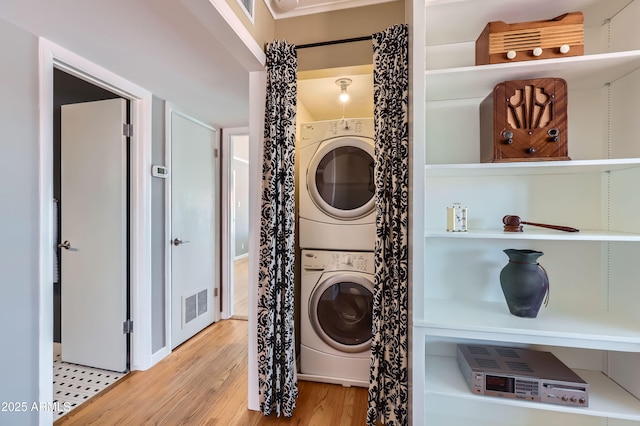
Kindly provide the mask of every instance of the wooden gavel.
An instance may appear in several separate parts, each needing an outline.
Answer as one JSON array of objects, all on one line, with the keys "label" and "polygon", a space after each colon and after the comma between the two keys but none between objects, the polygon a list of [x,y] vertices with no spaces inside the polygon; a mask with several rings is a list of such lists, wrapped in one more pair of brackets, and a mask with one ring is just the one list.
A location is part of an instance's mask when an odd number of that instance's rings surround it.
[{"label": "wooden gavel", "polygon": [[579,230],[575,228],[564,226],[537,223],[529,222],[522,221],[520,217],[515,215],[506,215],[503,217],[504,229],[505,232],[523,232],[522,224],[530,225],[535,226],[557,230],[567,232],[579,232]]}]

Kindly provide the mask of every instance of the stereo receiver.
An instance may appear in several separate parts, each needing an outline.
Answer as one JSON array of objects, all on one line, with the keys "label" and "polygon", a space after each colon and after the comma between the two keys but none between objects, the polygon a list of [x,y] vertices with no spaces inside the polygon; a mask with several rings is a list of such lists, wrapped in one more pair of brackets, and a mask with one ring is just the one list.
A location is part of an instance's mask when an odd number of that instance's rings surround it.
[{"label": "stereo receiver", "polygon": [[526,400],[570,406],[588,407],[589,393],[589,385],[550,352],[537,351],[525,349],[484,345],[458,345],[457,352],[457,359],[458,365],[467,383],[474,394]]}]

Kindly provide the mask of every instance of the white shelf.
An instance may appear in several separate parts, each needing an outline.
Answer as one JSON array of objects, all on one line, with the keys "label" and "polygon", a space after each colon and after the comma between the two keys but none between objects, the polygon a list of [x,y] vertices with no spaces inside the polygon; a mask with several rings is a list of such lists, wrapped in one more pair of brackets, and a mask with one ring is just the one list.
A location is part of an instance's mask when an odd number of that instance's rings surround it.
[{"label": "white shelf", "polygon": [[425,365],[425,394],[446,396],[463,400],[479,401],[501,405],[517,406],[536,409],[637,421],[640,421],[640,401],[627,392],[599,371],[583,370],[573,370],[590,385],[589,407],[573,407],[537,402],[529,402],[520,400],[476,395],[470,391],[457,365],[456,359],[452,357],[426,356]]},{"label": "white shelf", "polygon": [[611,172],[640,167],[640,158],[623,158],[619,159],[580,160],[560,161],[505,162],[497,163],[477,163],[455,164],[425,164],[425,173],[427,178],[432,177],[471,177],[494,176],[533,175],[539,174],[543,175],[598,173]]},{"label": "white shelf", "polygon": [[[415,161],[425,165],[422,181],[415,182],[416,191],[424,190],[423,240],[417,243],[421,249],[412,257],[422,283],[414,282],[412,336],[414,340],[413,385],[422,404],[414,398],[414,418],[420,424],[432,421],[454,425],[502,425],[555,424],[588,425],[640,423],[640,390],[637,379],[640,344],[640,325],[634,303],[639,293],[633,277],[633,262],[640,248],[638,221],[626,224],[626,212],[639,210],[638,200],[632,196],[640,161],[636,136],[638,123],[632,99],[638,99],[640,76],[640,3],[630,0],[564,0],[560,2],[531,2],[527,0],[425,0],[425,61],[420,61],[425,87],[413,95],[425,111],[426,140]],[[477,163],[480,134],[477,108],[499,82],[547,77],[564,78],[574,102],[570,110],[573,160],[490,163]],[[452,355],[452,345],[466,341],[555,347],[569,365],[606,370],[612,380],[599,371],[576,370],[590,385],[590,407],[584,408],[474,395],[465,383],[453,357],[427,356],[423,353]],[[514,317],[494,287],[479,300],[462,292],[465,283],[473,287],[474,270],[449,271],[456,262],[446,263],[459,256],[494,261],[496,248],[528,241],[531,246],[545,245],[552,251],[578,250],[590,265],[579,278],[571,274],[572,268],[582,266],[578,256],[552,264],[561,293],[533,319]],[[585,56],[473,66],[473,44],[488,22],[499,20],[509,23],[548,19],[573,10],[585,13]],[[464,200],[473,209],[475,220],[467,233],[446,232],[438,212],[453,199]],[[503,232],[501,217],[506,213],[548,218],[544,221],[580,228],[580,232],[571,233],[525,225],[522,233]],[[576,223],[553,222],[552,217],[574,217]],[[542,209],[550,204],[558,207],[557,216]],[[597,228],[608,222],[610,229],[581,229],[581,225]],[[486,202],[487,190],[496,196]],[[580,305],[582,295],[588,308]],[[571,297],[575,292],[578,298],[574,304]]]},{"label": "white shelf", "polygon": [[437,101],[476,98],[484,98],[492,92],[495,85],[503,81],[550,77],[566,79],[569,90],[576,90],[600,88],[640,68],[640,50],[541,60],[465,67],[433,70],[426,71],[426,102]]},{"label": "white shelf", "polygon": [[443,299],[428,299],[424,305],[424,319],[415,318],[413,326],[424,329],[425,335],[454,338],[547,345],[629,352],[640,352],[640,329],[637,322],[605,312],[595,312],[591,310],[580,312],[555,312],[542,307],[537,318],[521,318],[510,314],[505,302],[490,302]]},{"label": "white shelf", "polygon": [[[534,4],[529,0],[426,0],[426,23],[425,28],[427,45],[433,45],[473,41],[479,36],[486,24],[491,21],[501,20],[508,23],[524,22],[538,20],[546,20],[571,11],[584,11],[585,27],[598,27],[607,19],[613,16],[626,6],[629,0],[609,0],[597,2],[593,0],[571,0],[536,2]],[[473,7],[473,13],[468,12]]]},{"label": "white shelf", "polygon": [[528,225],[523,225],[525,231],[521,232],[505,232],[501,229],[473,230],[466,232],[448,232],[444,230],[427,229],[425,235],[428,238],[476,239],[532,240],[576,241],[640,242],[640,234],[632,233],[591,230],[581,230],[578,232],[567,232],[551,230],[537,229]]}]

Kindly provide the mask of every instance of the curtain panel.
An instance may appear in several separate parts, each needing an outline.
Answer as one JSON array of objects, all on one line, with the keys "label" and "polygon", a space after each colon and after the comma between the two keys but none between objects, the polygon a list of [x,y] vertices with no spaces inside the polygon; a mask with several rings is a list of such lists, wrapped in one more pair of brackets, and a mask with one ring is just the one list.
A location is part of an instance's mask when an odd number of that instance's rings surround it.
[{"label": "curtain panel", "polygon": [[376,229],[372,352],[367,420],[367,425],[374,426],[378,420],[387,425],[408,425],[408,207],[409,152],[408,137],[408,97],[409,83],[408,56],[408,30],[406,25],[397,25],[373,35],[374,65],[375,181]]},{"label": "curtain panel", "polygon": [[258,313],[257,328],[258,378],[261,412],[266,416],[275,411],[277,415],[292,416],[298,394],[295,357],[294,324],[295,221],[294,168],[297,82],[297,56],[295,47],[284,41],[275,41],[267,45],[266,51],[267,83],[262,174],[260,246],[259,251]]}]

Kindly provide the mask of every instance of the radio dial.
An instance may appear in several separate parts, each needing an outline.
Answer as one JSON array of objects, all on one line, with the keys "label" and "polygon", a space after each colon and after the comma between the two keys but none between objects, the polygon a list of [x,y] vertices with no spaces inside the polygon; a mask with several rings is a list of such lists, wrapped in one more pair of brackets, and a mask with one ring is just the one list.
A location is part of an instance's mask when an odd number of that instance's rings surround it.
[{"label": "radio dial", "polygon": [[504,141],[505,144],[512,144],[513,142],[513,132],[508,130],[506,130],[502,132],[502,137]]}]

